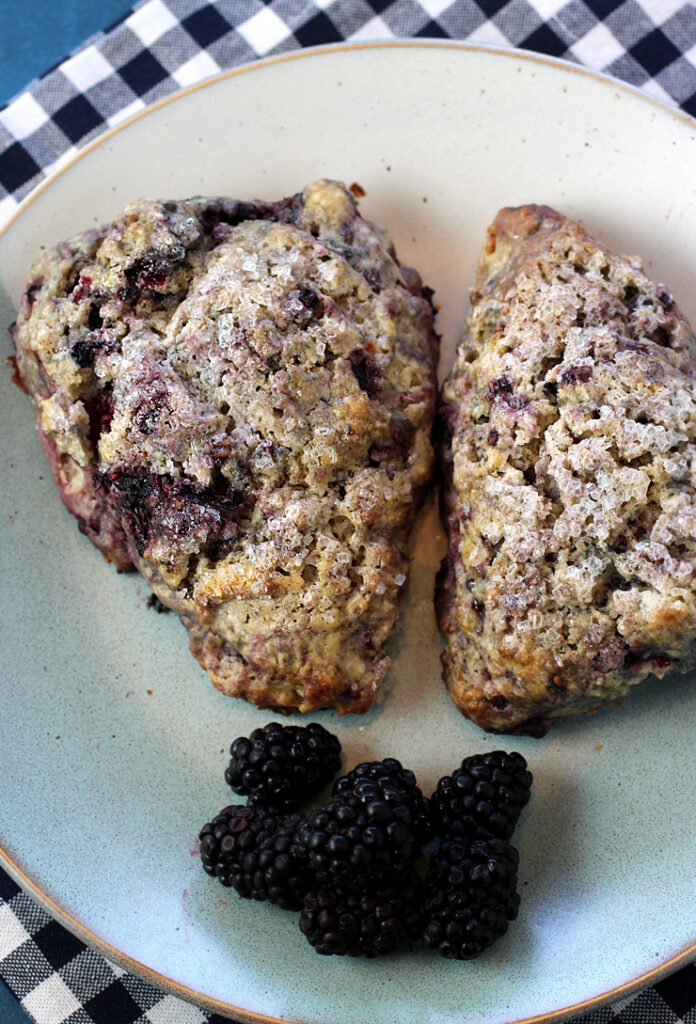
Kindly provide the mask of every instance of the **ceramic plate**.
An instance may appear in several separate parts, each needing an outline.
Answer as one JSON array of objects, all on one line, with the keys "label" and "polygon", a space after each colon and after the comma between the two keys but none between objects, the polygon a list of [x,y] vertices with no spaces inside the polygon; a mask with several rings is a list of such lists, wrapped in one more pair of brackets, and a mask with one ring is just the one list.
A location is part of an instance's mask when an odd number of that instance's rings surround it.
[{"label": "ceramic plate", "polygon": [[[516,833],[521,856],[522,911],[504,939],[474,963],[451,963],[424,952],[373,961],[317,957],[296,928],[296,915],[239,899],[204,876],[194,847],[198,828],[231,799],[223,777],[230,740],[267,721],[271,715],[217,694],[188,652],[185,632],[173,615],[157,615],[146,607],[146,589],[137,577],[119,576],[83,538],[61,503],[36,437],[29,403],[2,373],[2,601],[3,655],[0,763],[0,843],[8,870],[68,927],[127,967],[171,991],[246,1021],[280,1020],[316,1024],[487,1024],[558,1019],[624,994],[675,967],[696,948],[693,737],[696,733],[696,690],[689,676],[646,681],[621,707],[556,728],[543,741],[486,736],[457,712],[442,686],[432,596],[434,572],[445,545],[433,502],[424,510],[414,537],[412,576],[382,698],[365,717],[313,716],[338,732],[348,765],[393,754],[414,769],[426,793],[467,754],[503,747],[522,750],[535,774],[534,795]],[[176,96],[104,138],[39,191],[0,237],[2,333],[14,317],[29,264],[39,248],[113,216],[136,196],[180,197],[200,193],[275,199],[323,175],[363,185],[362,211],[392,232],[401,259],[418,267],[435,291],[446,371],[466,311],[467,291],[486,225],[503,204],[547,203],[582,221],[616,250],[644,255],[648,272],[668,285],[687,314],[696,319],[696,137],[694,122],[622,85],[556,62],[513,51],[421,42],[328,48],[263,62]]]}]

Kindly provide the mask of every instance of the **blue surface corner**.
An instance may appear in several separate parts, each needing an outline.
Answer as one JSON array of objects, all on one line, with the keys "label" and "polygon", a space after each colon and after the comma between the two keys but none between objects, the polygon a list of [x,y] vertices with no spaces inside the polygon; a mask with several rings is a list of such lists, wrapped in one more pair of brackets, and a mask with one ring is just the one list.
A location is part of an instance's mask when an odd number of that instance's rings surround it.
[{"label": "blue surface corner", "polygon": [[33,1024],[32,1020],[26,1013],[4,983],[0,979],[0,1020],[1,1024]]},{"label": "blue surface corner", "polygon": [[32,81],[63,60],[74,49],[96,33],[109,27],[129,12],[134,5],[134,0],[101,0],[97,3],[79,3],[73,0],[57,3],[53,0],[1,0],[0,5],[0,106],[4,105]]}]

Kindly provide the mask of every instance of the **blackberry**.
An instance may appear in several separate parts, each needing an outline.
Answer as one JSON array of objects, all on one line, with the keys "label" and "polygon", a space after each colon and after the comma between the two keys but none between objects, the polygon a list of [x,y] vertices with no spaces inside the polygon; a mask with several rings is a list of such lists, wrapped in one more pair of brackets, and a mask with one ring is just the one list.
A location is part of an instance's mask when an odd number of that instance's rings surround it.
[{"label": "blackberry", "polygon": [[305,856],[296,842],[296,829],[302,818],[297,814],[288,816],[272,814],[262,808],[249,805],[243,807],[231,805],[227,807],[201,829],[199,843],[202,864],[205,871],[219,880],[223,885],[232,887],[244,898],[267,901],[289,910],[299,910],[312,881]]},{"label": "blackberry", "polygon": [[332,792],[335,797],[349,792],[359,795],[361,783],[365,780],[378,783],[384,793],[394,789],[398,790],[405,799],[410,809],[413,831],[418,844],[423,846],[430,840],[433,832],[431,818],[430,802],[423,794],[417,784],[415,775],[411,770],[407,769],[396,758],[387,758],[381,761],[374,761],[362,763],[335,781]]},{"label": "blackberry", "polygon": [[510,921],[516,918],[520,902],[516,888],[519,857],[516,849],[500,839],[467,842],[456,840],[445,840],[431,855],[426,884],[424,942],[445,958],[465,960],[476,957],[506,932]]},{"label": "blackberry", "polygon": [[310,868],[320,882],[347,883],[370,876],[375,879],[384,874],[400,874],[410,867],[420,848],[415,836],[410,805],[400,790],[381,786],[378,782],[365,778],[354,785],[353,790],[334,797],[326,804],[313,809],[298,829],[298,840],[308,856]]},{"label": "blackberry", "polygon": [[396,884],[383,886],[377,889],[367,883],[357,887],[346,888],[325,886],[307,895],[300,917],[300,929],[317,952],[324,955],[341,955],[374,957],[388,954],[403,946],[410,945],[420,935],[423,917],[423,884],[418,875],[413,871]]},{"label": "blackberry", "polygon": [[230,747],[231,758],[225,773],[225,780],[236,793],[249,796],[249,802],[263,804],[275,811],[288,811],[297,809],[303,801],[323,788],[341,767],[341,748],[339,740],[316,722],[305,726],[284,726],[274,721],[262,728],[255,729],[248,737],[238,737]]},{"label": "blackberry", "polygon": [[436,833],[443,838],[489,839],[493,838],[509,839],[512,835],[523,808],[529,800],[532,776],[522,755],[516,752],[508,753],[501,750],[465,758],[459,768],[449,776],[441,778],[431,799],[433,822]]}]

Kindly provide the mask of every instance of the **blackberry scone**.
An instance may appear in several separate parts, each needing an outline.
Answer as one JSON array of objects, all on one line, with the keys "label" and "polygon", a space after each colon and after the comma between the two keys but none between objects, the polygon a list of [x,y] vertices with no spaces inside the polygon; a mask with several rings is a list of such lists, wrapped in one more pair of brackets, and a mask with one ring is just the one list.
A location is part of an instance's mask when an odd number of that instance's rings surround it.
[{"label": "blackberry scone", "polygon": [[387,235],[360,217],[353,195],[340,184],[323,180],[287,200],[267,203],[198,198],[173,202],[138,201],[105,228],[89,231],[44,252],[34,266],[14,333],[18,376],[36,405],[38,429],[66,505],[85,534],[121,570],[137,567],[162,603],[178,612],[187,628],[192,651],[220,690],[266,708],[364,712],[390,664],[383,648],[397,617],[399,593],[408,576],[407,539],[421,497],[431,478],[437,347],[430,296],[416,272],[399,265]]},{"label": "blackberry scone", "polygon": [[666,288],[649,282],[638,259],[613,255],[581,227],[543,205],[501,210],[489,230],[471,298],[471,316],[442,396],[445,491],[442,505],[450,543],[438,582],[438,615],[447,643],[443,657],[446,685],[461,711],[486,730],[541,735],[556,721],[619,702],[631,687],[649,675],[693,668],[696,660],[696,477],[696,338]]}]

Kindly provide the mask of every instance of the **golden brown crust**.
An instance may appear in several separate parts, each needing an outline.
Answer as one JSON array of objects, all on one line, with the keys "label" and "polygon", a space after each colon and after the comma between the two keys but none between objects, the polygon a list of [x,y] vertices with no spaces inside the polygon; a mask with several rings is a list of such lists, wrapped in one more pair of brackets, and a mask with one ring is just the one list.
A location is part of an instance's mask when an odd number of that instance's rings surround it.
[{"label": "golden brown crust", "polygon": [[430,301],[417,273],[400,267],[384,233],[361,218],[353,196],[338,183],[319,180],[298,195],[276,203],[242,203],[224,199],[134,203],[112,224],[45,251],[33,270],[16,330],[18,370],[36,404],[38,425],[66,504],[80,519],[83,532],[120,567],[138,567],[161,601],[178,612],[189,630],[192,650],[221,691],[266,707],[365,711],[390,663],[384,652],[408,570],[406,542],[421,496],[431,477],[437,347]]},{"label": "golden brown crust", "polygon": [[615,702],[648,674],[693,667],[696,638],[696,481],[693,474],[696,451],[696,343],[689,326],[664,287],[648,281],[638,260],[612,255],[585,230],[546,206],[502,210],[489,229],[471,298],[472,313],[443,393],[443,417],[452,439],[443,454],[448,485],[443,507],[450,534],[450,554],[440,582],[440,623],[449,643],[444,658],[446,683],[461,710],[487,730],[543,733],[553,721]]}]

